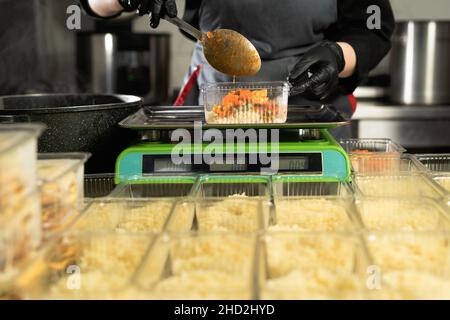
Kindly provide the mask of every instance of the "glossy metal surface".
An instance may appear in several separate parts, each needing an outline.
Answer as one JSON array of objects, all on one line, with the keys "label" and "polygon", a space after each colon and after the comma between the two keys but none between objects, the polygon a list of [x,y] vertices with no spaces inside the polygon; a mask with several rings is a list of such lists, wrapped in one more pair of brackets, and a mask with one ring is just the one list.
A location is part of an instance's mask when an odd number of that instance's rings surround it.
[{"label": "glossy metal surface", "polygon": [[420,104],[424,106],[442,104],[450,104],[450,22],[420,21],[398,22],[393,39],[393,44],[391,56],[391,100],[402,104]]}]

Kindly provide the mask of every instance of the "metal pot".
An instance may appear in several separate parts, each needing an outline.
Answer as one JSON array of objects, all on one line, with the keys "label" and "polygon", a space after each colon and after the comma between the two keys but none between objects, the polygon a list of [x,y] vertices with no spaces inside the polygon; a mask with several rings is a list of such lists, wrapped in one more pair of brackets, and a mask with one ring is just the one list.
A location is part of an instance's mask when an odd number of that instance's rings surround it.
[{"label": "metal pot", "polygon": [[419,105],[437,105],[450,104],[450,22],[426,21],[408,21],[398,23],[393,38],[393,45],[391,55],[391,100],[398,103],[410,105],[414,104]]},{"label": "metal pot", "polygon": [[123,95],[59,94],[44,94],[40,95],[0,96],[0,121],[15,122],[38,122],[46,124],[48,128],[39,139],[39,152],[90,152],[92,156],[86,165],[86,173],[102,173],[114,172],[115,161],[120,152],[137,138],[136,133],[120,128],[118,122],[135,112],[141,107],[141,101],[139,97]]}]

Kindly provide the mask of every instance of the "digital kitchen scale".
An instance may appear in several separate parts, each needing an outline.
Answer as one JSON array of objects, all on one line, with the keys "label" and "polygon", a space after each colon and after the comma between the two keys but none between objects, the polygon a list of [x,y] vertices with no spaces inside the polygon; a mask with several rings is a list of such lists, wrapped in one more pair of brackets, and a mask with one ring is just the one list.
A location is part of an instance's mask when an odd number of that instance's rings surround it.
[{"label": "digital kitchen scale", "polygon": [[[330,105],[321,106],[289,106],[287,123],[279,124],[251,124],[247,125],[205,124],[203,107],[146,107],[122,121],[119,126],[140,131],[143,138],[141,143],[131,146],[122,152],[116,162],[116,182],[143,183],[159,175],[164,176],[190,174],[248,174],[281,175],[294,176],[299,179],[312,179],[320,181],[349,181],[351,172],[349,156],[327,130],[350,123]],[[206,134],[213,134],[236,132],[236,131],[257,133],[258,141],[234,141],[228,144],[212,144],[204,139]],[[185,134],[190,133],[191,141],[183,144],[171,142],[174,133],[183,134],[176,129],[183,129]],[[264,134],[268,134],[266,139],[258,139]],[[278,142],[273,144],[272,137]],[[244,131],[251,128],[254,131]],[[174,159],[172,154],[178,155]]]}]

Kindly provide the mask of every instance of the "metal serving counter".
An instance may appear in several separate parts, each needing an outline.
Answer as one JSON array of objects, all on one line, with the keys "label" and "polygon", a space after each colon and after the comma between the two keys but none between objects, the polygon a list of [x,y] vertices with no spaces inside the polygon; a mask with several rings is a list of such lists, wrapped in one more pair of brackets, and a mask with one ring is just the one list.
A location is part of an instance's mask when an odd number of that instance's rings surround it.
[{"label": "metal serving counter", "polygon": [[403,106],[397,105],[380,100],[369,100],[363,99],[359,101],[357,110],[353,118],[352,127],[353,135],[358,138],[389,138],[399,143],[409,149],[418,150],[434,150],[445,151],[450,150],[450,106]]}]

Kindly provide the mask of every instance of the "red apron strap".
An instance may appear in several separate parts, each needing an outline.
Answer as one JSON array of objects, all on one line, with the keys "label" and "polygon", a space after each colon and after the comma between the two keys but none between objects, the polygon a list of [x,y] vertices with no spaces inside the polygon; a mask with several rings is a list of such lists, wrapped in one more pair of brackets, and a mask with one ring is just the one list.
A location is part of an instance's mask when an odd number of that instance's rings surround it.
[{"label": "red apron strap", "polygon": [[352,109],[352,114],[354,114],[357,108],[357,101],[356,97],[352,94],[348,94],[350,95],[347,95],[347,97]]}]

